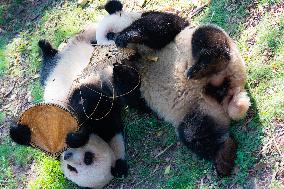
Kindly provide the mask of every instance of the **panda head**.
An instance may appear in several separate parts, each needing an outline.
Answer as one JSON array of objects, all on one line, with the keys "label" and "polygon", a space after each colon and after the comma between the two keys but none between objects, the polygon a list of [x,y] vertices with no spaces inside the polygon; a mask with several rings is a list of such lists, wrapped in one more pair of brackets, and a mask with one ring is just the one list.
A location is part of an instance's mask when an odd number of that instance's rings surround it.
[{"label": "panda head", "polygon": [[115,160],[113,152],[109,145],[98,136],[91,133],[88,143],[84,146],[79,148],[73,148],[69,149],[62,153],[61,158],[61,167],[65,176],[70,180],[78,185],[78,186],[99,189],[103,187],[110,182],[113,177],[111,173],[111,167]]},{"label": "panda head", "polygon": [[116,0],[109,0],[105,5],[105,9],[109,14],[103,17],[98,23],[96,29],[97,27],[96,36],[97,44],[104,45],[110,44],[114,44],[113,37],[106,36],[109,34],[119,33],[120,32],[124,29],[131,25],[133,22],[141,17],[141,13],[133,12],[128,12],[123,10],[123,6],[120,1]]}]

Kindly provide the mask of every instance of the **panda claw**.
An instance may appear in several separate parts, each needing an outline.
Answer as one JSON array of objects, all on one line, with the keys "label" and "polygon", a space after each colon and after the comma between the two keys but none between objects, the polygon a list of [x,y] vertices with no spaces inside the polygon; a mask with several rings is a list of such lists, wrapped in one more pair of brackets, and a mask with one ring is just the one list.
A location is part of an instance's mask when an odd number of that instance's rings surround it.
[{"label": "panda claw", "polygon": [[10,128],[10,136],[13,141],[21,145],[30,145],[31,139],[31,132],[29,128],[25,125],[19,124],[16,126],[16,122],[15,124],[14,122]]},{"label": "panda claw", "polygon": [[111,167],[111,174],[115,177],[120,178],[127,177],[128,173],[128,170],[129,168],[126,160],[121,159],[117,159],[119,160],[116,160],[115,167]]}]

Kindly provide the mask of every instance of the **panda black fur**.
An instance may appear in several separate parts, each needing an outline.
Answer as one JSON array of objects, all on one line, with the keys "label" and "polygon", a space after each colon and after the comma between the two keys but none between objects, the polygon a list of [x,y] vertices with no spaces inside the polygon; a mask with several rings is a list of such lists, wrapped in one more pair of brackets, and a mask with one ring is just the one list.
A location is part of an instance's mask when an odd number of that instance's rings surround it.
[{"label": "panda black fur", "polygon": [[[109,0],[105,6],[105,10],[110,14],[106,16],[98,23],[96,36],[98,44],[113,44],[115,39],[116,45],[120,47],[125,47],[129,43],[139,43],[144,44],[154,49],[160,49],[173,40],[176,35],[184,28],[189,25],[188,21],[180,17],[170,13],[159,12],[155,11],[150,11],[142,13],[126,12],[122,10],[123,5],[117,0]],[[121,33],[123,35],[118,35]],[[156,25],[153,27],[152,25]]]},{"label": "panda black fur", "polygon": [[[121,101],[117,98],[113,100],[108,97],[112,96],[113,89],[108,82],[112,80],[114,70],[112,65],[100,70],[96,73],[90,75],[81,82],[79,86],[73,85],[73,82],[88,64],[94,48],[91,43],[94,39],[96,31],[94,27],[90,27],[80,34],[79,34],[69,41],[66,47],[60,52],[53,48],[47,41],[43,40],[39,41],[39,47],[41,48],[43,60],[40,72],[40,80],[43,85],[44,89],[43,101],[49,103],[56,103],[66,108],[75,113],[79,122],[83,124],[78,132],[68,134],[66,141],[69,148],[80,151],[81,147],[86,145],[90,139],[90,134],[95,133],[97,141],[92,141],[98,144],[103,144],[103,146],[96,146],[96,148],[103,149],[105,145],[100,141],[103,140],[108,144],[112,150],[114,155],[114,161],[111,171],[112,175],[117,177],[126,176],[128,172],[128,168],[125,155],[125,147],[123,133],[123,127],[121,117]],[[31,133],[28,127],[22,125],[16,127],[12,126],[10,130],[10,135],[13,140],[20,144],[28,145],[31,139],[30,135]],[[95,152],[95,156],[100,157],[100,152]],[[105,115],[108,115],[102,119],[97,120]],[[96,106],[95,114],[92,113]],[[112,108],[109,114],[106,113]],[[92,115],[89,119],[87,115]],[[104,94],[101,97],[100,93]]]},{"label": "panda black fur", "polygon": [[[230,37],[221,28],[211,25],[206,25],[198,27],[192,27],[188,26],[178,33],[174,40],[160,50],[152,51],[139,44],[137,47],[142,57],[150,56],[159,58],[156,62],[152,62],[145,57],[133,63],[137,68],[141,75],[141,85],[140,90],[142,98],[146,101],[147,105],[161,117],[174,125],[181,141],[192,150],[203,157],[213,159],[216,166],[217,172],[221,175],[229,175],[233,167],[236,154],[236,144],[229,132],[230,120],[238,120],[244,117],[250,105],[250,101],[244,88],[246,80],[245,64],[236,45]],[[139,28],[150,27],[152,31],[158,31],[156,23],[148,21],[150,25],[131,25],[117,35],[115,41],[118,46],[124,47],[130,43],[134,43],[145,44],[153,48],[147,41],[152,36],[147,36],[147,32],[139,35],[144,36],[141,41],[135,41],[137,31],[146,30]],[[122,72],[119,77],[126,77]],[[164,33],[171,32],[170,30],[164,30]],[[129,39],[123,39],[126,34]],[[158,40],[164,40],[161,36]],[[139,23],[140,19],[134,22]],[[155,34],[159,35],[159,31]]]}]

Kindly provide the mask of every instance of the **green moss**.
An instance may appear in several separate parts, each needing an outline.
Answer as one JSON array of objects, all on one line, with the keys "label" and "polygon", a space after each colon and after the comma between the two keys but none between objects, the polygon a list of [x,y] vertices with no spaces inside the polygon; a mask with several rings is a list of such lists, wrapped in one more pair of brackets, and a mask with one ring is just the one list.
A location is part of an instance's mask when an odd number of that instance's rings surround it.
[{"label": "green moss", "polygon": [[36,178],[28,184],[28,189],[38,189],[43,188],[47,189],[64,188],[75,188],[75,185],[74,185],[65,179],[63,174],[61,170],[59,161],[53,159],[49,157],[47,157],[43,155],[39,155],[37,158],[36,171]]}]

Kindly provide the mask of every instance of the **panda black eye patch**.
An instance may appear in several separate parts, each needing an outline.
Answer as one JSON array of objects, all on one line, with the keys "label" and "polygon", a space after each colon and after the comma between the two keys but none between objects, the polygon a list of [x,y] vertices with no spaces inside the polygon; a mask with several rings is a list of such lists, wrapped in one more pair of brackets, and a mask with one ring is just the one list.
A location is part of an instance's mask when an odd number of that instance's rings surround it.
[{"label": "panda black eye patch", "polygon": [[88,165],[92,164],[93,162],[94,154],[91,152],[85,152],[84,161],[85,164]]}]

